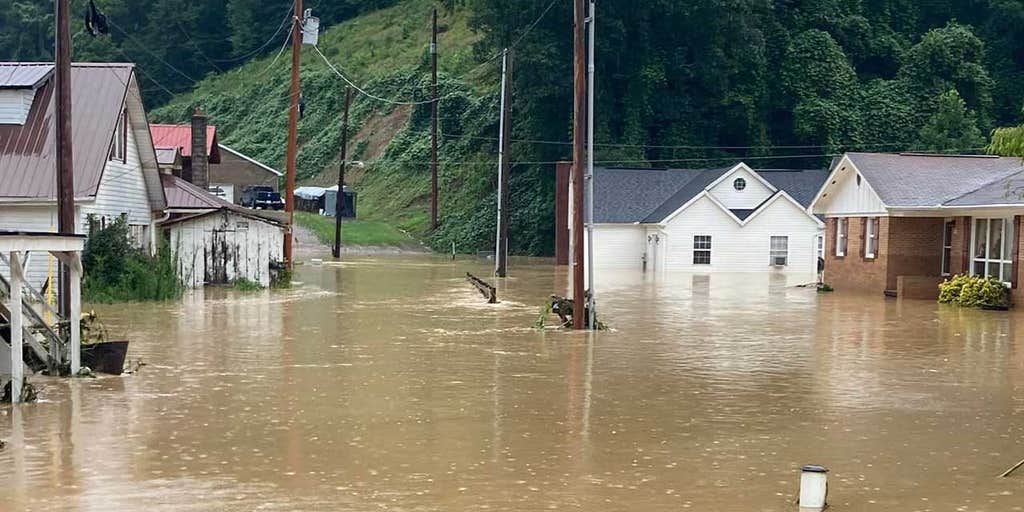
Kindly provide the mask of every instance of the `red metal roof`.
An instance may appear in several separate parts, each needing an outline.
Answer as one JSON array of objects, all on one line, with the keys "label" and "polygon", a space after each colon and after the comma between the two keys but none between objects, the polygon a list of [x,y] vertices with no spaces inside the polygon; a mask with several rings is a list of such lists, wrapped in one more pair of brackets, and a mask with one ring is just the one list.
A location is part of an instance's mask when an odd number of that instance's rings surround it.
[{"label": "red metal roof", "polygon": [[[183,158],[190,158],[192,153],[191,142],[191,124],[150,124],[150,129],[155,147],[176,147],[180,149]],[[211,163],[219,163],[220,159],[216,144],[216,127],[208,124],[206,138],[207,154]]]},{"label": "red metal roof", "polygon": [[[107,160],[115,126],[120,116],[133,72],[133,64],[105,63],[74,63],[71,74],[73,163],[76,198],[95,195]],[[55,81],[47,80],[44,86],[37,91],[25,125],[0,125],[0,197],[35,199],[55,198],[56,178],[55,118],[53,97]],[[0,70],[22,66],[22,64],[0,64]]]}]

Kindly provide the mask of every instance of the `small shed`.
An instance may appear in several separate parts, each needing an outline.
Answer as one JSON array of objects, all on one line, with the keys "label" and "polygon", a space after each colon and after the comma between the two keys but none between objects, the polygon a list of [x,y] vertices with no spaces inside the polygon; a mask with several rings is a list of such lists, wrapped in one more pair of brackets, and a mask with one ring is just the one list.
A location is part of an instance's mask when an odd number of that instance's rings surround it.
[{"label": "small shed", "polygon": [[299,211],[304,211],[321,214],[325,206],[325,195],[326,189],[322,187],[310,186],[303,186],[295,189],[294,193],[295,209]]},{"label": "small shed", "polygon": [[283,261],[283,240],[286,230],[285,221],[268,216],[259,215],[238,207],[223,207],[210,211],[170,220],[162,224],[165,235],[176,258],[180,276],[186,285],[192,288],[199,288],[206,284],[227,284],[240,279],[247,279],[265,287],[271,284],[271,267]]},{"label": "small shed", "polygon": [[[353,191],[347,186],[344,187],[344,200],[342,214],[342,218],[356,218],[356,207],[357,193]],[[324,200],[324,215],[334,217],[336,210],[337,192],[338,188],[337,185],[329,188],[325,189]]]}]

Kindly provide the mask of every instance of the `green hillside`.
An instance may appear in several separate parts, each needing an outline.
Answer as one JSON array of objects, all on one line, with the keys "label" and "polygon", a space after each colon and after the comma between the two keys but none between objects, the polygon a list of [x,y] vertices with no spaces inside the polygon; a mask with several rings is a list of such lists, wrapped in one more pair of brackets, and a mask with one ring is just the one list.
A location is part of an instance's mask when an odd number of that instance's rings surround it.
[{"label": "green hillside", "polygon": [[[439,53],[441,159],[440,180],[443,228],[429,234],[430,136],[430,104],[395,105],[356,94],[350,112],[349,159],[365,162],[362,169],[349,169],[346,182],[359,192],[359,217],[392,225],[438,247],[447,247],[455,240],[465,252],[490,243],[491,223],[469,227],[470,221],[487,202],[493,203],[493,143],[487,140],[497,135],[498,102],[496,65],[478,66],[482,60],[472,53],[477,37],[468,27],[465,13],[458,11],[439,14]],[[290,64],[290,48],[279,55],[276,51],[228,72],[207,77],[191,93],[180,95],[150,114],[154,122],[186,122],[193,106],[200,105],[217,127],[220,141],[274,166],[284,169]],[[431,1],[410,0],[333,26],[320,35],[320,48],[330,61],[357,84],[375,96],[406,102],[429,100],[429,50]],[[305,46],[302,51],[301,80],[305,109],[299,124],[298,180],[300,184],[336,184],[344,82],[324,63],[313,47]]]}]

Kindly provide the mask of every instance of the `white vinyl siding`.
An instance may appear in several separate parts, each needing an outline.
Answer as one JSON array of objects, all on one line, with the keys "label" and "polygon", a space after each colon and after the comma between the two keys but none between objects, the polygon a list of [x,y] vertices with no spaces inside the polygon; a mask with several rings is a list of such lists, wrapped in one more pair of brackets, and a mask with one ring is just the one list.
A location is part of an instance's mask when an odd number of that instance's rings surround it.
[{"label": "white vinyl siding", "polygon": [[827,195],[821,198],[813,205],[813,213],[831,216],[859,216],[876,214],[880,215],[885,214],[886,210],[880,198],[871,187],[867,180],[861,179],[859,186],[856,178],[857,174],[850,164],[846,164],[846,170],[837,171],[831,179],[837,184],[828,186],[825,191]]},{"label": "white vinyl siding", "polygon": [[599,224],[594,226],[594,241],[597,251],[594,255],[595,266],[628,268],[641,269],[646,248],[647,240],[644,226],[627,224],[620,225],[610,224]]},{"label": "white vinyl siding", "polygon": [[[669,222],[664,228],[666,236],[664,260],[668,271],[711,272],[783,272],[796,275],[805,275],[810,281],[816,273],[817,263],[815,241],[821,230],[820,226],[800,208],[784,198],[774,200],[745,225],[740,225],[728,214],[706,197],[701,197]],[[712,261],[710,265],[696,265],[692,264],[694,235],[712,235]],[[788,236],[788,265],[784,267],[774,267],[770,264],[770,246],[768,242],[771,236]],[[748,179],[748,189],[752,185]]]},{"label": "white vinyl siding", "polygon": [[[748,171],[742,168],[725,177],[708,191],[728,209],[753,209],[759,206],[775,192],[765,186],[759,178]],[[737,190],[734,186],[735,179],[742,179],[746,182],[743,190]]]},{"label": "white vinyl siding", "polygon": [[[146,185],[142,172],[142,164],[133,130],[128,130],[127,135],[126,159],[107,160],[96,194],[95,200],[89,203],[83,203],[78,233],[88,233],[88,215],[105,218],[108,223],[125,213],[129,224],[135,230],[149,230],[153,219]],[[133,118],[130,123],[136,123]]]},{"label": "white vinyl siding", "polygon": [[34,99],[35,90],[31,89],[0,89],[0,124],[9,124],[24,125],[26,121]]}]

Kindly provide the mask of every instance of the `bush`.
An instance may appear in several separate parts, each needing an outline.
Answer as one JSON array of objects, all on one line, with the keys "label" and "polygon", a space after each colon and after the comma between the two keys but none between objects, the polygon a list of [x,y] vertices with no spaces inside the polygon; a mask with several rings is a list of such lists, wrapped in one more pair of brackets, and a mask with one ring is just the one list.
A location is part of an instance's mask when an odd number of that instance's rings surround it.
[{"label": "bush", "polygon": [[180,298],[184,291],[184,286],[176,272],[176,262],[168,247],[161,245],[156,256],[151,256],[134,246],[126,218],[122,216],[106,227],[95,232],[90,236],[85,246],[82,259],[85,273],[82,290],[84,300],[90,302],[156,301]]},{"label": "bush", "polygon": [[953,304],[963,307],[1006,306],[1009,302],[1009,293],[1004,283],[995,278],[960,274],[944,280],[939,286],[939,303]]}]

